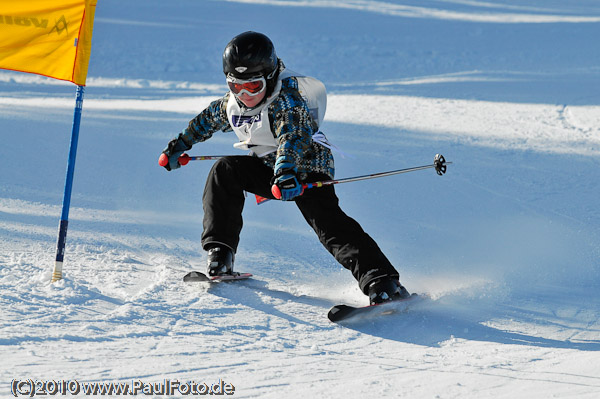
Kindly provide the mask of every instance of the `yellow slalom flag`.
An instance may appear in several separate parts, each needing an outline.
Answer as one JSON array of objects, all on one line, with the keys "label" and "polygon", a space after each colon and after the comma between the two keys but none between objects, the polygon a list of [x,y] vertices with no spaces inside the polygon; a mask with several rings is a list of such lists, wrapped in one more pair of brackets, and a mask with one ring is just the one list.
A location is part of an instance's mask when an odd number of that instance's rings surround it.
[{"label": "yellow slalom flag", "polygon": [[81,86],[85,85],[90,55],[94,17],[97,0],[0,0],[0,68],[37,74],[72,82]]}]

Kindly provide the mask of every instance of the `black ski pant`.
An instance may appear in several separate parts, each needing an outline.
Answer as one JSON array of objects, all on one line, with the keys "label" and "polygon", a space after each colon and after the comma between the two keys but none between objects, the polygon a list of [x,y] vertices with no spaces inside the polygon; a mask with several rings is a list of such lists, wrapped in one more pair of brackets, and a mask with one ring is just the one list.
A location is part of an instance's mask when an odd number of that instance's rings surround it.
[{"label": "black ski pant", "polygon": [[[398,273],[374,241],[357,222],[341,210],[333,185],[308,190],[294,201],[308,223],[316,233],[320,241],[339,263],[352,272],[362,291],[367,294],[368,285],[376,279],[387,276],[398,278]],[[270,189],[273,170],[262,162],[259,157],[245,156],[228,156],[220,159],[215,163],[207,179],[203,197],[203,205],[204,213],[202,243],[204,250],[217,243],[226,245],[236,252],[243,223],[242,215],[245,199],[245,191],[270,199],[274,199]],[[320,181],[329,179],[325,174],[309,174],[308,181]]]}]

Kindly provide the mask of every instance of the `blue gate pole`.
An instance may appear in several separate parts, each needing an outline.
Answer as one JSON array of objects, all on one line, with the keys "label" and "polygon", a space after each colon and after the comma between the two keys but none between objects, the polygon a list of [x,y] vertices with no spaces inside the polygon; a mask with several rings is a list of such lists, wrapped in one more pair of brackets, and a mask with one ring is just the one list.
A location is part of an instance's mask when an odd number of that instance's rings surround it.
[{"label": "blue gate pole", "polygon": [[66,175],[61,217],[59,223],[56,257],[54,269],[52,276],[52,283],[62,279],[62,269],[64,257],[71,197],[76,157],[78,142],[84,91],[84,86],[77,85],[76,102],[74,111],[74,115]]}]

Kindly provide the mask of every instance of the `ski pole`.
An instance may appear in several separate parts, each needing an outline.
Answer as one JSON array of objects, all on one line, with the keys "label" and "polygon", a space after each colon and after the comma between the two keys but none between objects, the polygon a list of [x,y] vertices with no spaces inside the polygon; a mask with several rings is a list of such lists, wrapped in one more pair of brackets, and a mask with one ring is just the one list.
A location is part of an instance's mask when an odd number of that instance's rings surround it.
[{"label": "ski pole", "polygon": [[[437,174],[441,176],[446,173],[447,165],[453,162],[446,162],[445,158],[440,154],[436,154],[433,164],[396,170],[365,175],[333,180],[328,180],[302,184],[303,189],[308,189],[343,183],[365,180],[394,175],[432,168],[435,168]],[[273,185],[271,191],[275,198],[280,199],[281,197],[281,193],[280,189],[277,185]]]},{"label": "ski pole", "polygon": [[[179,164],[183,166],[188,164],[189,161],[204,160],[215,160],[226,156],[224,155],[212,155],[194,156],[190,156],[184,152],[178,159]],[[168,163],[168,156],[163,153],[159,158],[159,165],[165,167]]]}]

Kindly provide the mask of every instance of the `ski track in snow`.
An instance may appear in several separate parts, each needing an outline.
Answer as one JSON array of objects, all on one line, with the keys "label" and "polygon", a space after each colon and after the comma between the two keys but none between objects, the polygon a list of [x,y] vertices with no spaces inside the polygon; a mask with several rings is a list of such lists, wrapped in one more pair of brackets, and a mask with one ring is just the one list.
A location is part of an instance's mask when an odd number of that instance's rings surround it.
[{"label": "ski track in snow", "polygon": [[[122,4],[106,0],[98,8],[91,73],[88,79],[65,259],[65,279],[50,285],[74,93],[73,86],[36,76],[0,71],[0,122],[4,171],[0,176],[0,351],[0,397],[8,397],[12,379],[74,379],[84,382],[159,382],[165,379],[213,383],[222,379],[236,386],[235,398],[369,398],[596,398],[600,393],[600,307],[598,300],[600,245],[598,194],[600,142],[597,53],[586,51],[590,65],[554,56],[556,33],[556,25],[584,48],[599,20],[597,6],[587,1],[570,10],[560,2],[400,1],[233,1],[177,3],[165,9],[160,1],[146,1],[133,18],[121,14]],[[256,207],[249,196],[236,269],[253,273],[253,280],[210,285],[182,283],[186,271],[205,268],[200,247],[202,186],[211,163],[200,162],[167,174],[155,165],[160,149],[200,110],[225,90],[225,85],[205,79],[221,66],[193,57],[197,70],[189,73],[188,57],[170,60],[184,42],[191,46],[189,7],[204,18],[200,38],[222,43],[238,28],[225,18],[237,9],[236,15],[290,17],[284,27],[273,21],[272,33],[280,40],[290,40],[289,65],[317,56],[330,93],[324,132],[352,158],[336,157],[338,178],[430,163],[437,151],[453,162],[443,178],[427,171],[335,187],[347,212],[358,219],[400,269],[401,280],[411,290],[432,296],[399,315],[335,325],[325,318],[334,303],[366,304],[351,276],[324,251],[296,210],[274,201]],[[233,153],[231,135],[216,135],[209,143],[195,147],[193,153]],[[292,39],[289,26],[302,27],[307,14],[316,19],[322,38]],[[396,49],[388,47],[389,26],[416,31]],[[437,29],[453,33],[454,50],[424,39]],[[138,34],[155,42],[127,49],[142,58],[126,57],[125,41],[110,41],[125,34],[134,44]],[[504,39],[505,25],[524,37],[507,50],[495,43]],[[344,51],[380,57],[373,62],[362,59],[339,61]],[[385,66],[386,78],[363,72]],[[487,37],[491,43],[478,53],[479,37]],[[542,71],[529,54],[547,60]],[[409,74],[415,63],[422,72]]]}]

